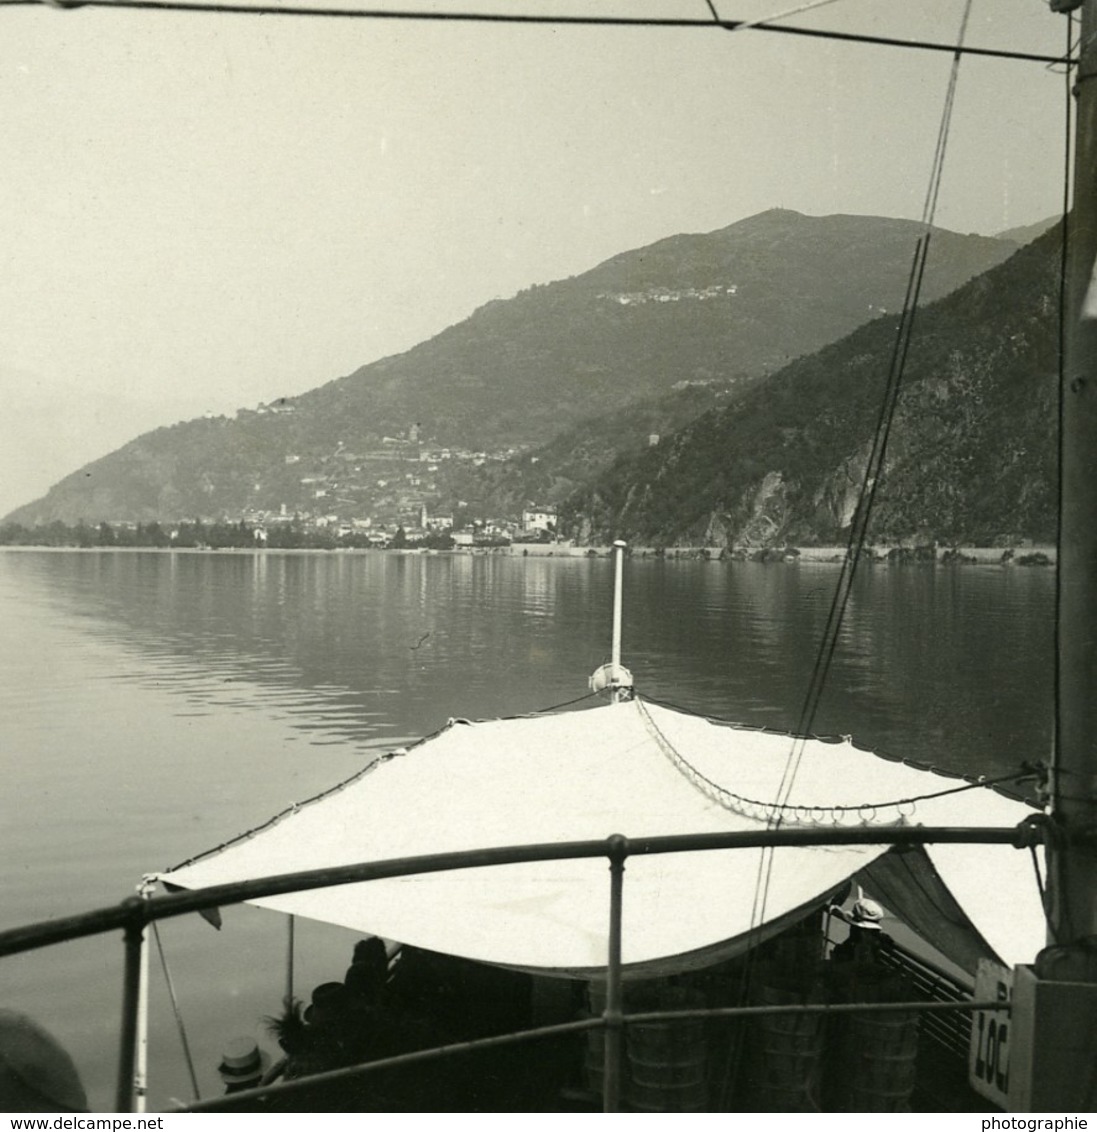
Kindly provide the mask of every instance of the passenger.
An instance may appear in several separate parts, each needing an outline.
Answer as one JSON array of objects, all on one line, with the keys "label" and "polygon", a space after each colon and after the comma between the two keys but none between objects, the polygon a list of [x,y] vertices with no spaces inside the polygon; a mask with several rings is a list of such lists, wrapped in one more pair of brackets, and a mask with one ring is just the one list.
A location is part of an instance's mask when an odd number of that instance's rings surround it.
[{"label": "passenger", "polygon": [[353,1015],[351,996],[342,982],[328,982],[317,986],[312,993],[310,1005],[305,1009],[303,1017],[308,1035],[307,1049],[312,1066],[310,1073],[338,1068],[354,1063],[356,1021]]},{"label": "passenger", "polygon": [[313,990],[310,1005],[304,1010],[303,1021],[317,1031],[339,1026],[347,1013],[349,1002],[349,994],[343,983],[329,982],[319,985]]},{"label": "passenger", "polygon": [[26,1015],[15,1011],[0,1009],[0,1112],[88,1112],[89,1108],[85,1091],[71,1057],[45,1029]]},{"label": "passenger", "polygon": [[262,1081],[270,1065],[270,1057],[265,1051],[261,1051],[253,1039],[246,1037],[238,1037],[231,1040],[225,1045],[218,1071],[226,1087],[226,1095],[257,1087]]},{"label": "passenger", "polygon": [[381,939],[374,937],[368,940],[362,940],[355,946],[352,965],[348,969],[344,978],[344,984],[351,999],[353,1008],[360,1010],[365,1007],[376,1007],[381,1001],[389,976],[387,951]]},{"label": "passenger", "polygon": [[839,908],[834,910],[835,915],[849,925],[849,934],[846,940],[834,948],[830,958],[837,962],[875,963],[882,952],[893,950],[895,941],[882,929],[883,909],[876,901],[866,898],[856,900],[849,914]]},{"label": "passenger", "polygon": [[383,961],[387,970],[388,958],[386,946],[383,940],[379,937],[373,936],[358,941],[353,948],[352,963],[367,962],[378,963]]}]

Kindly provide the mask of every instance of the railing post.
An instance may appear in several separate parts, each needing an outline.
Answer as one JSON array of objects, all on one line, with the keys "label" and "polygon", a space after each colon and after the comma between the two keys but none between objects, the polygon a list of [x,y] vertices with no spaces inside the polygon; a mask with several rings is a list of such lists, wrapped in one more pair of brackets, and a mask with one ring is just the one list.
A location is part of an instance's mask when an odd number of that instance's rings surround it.
[{"label": "railing post", "polygon": [[610,917],[607,966],[607,993],[605,1014],[605,1048],[603,1112],[621,1112],[621,1102],[624,1056],[624,1032],[622,982],[622,903],[625,862],[629,852],[628,840],[623,836],[615,833],[607,841],[611,878]]},{"label": "railing post", "polygon": [[134,1094],[137,1038],[141,972],[141,956],[143,949],[146,914],[146,902],[140,897],[132,897],[124,902],[131,912],[124,929],[124,958],[121,1030],[115,1112],[134,1112]]},{"label": "railing post", "polygon": [[[136,1045],[136,1057],[133,1094],[135,1112],[144,1113],[147,1107],[148,1077],[149,982],[149,951],[147,941],[143,941],[139,954],[139,982]],[[156,886],[146,875],[138,889],[138,893],[142,900],[147,902]]]},{"label": "railing post", "polygon": [[295,938],[295,916],[291,913],[288,917],[287,954],[286,961],[286,987],[284,999],[288,1010],[293,1001],[294,993]]}]

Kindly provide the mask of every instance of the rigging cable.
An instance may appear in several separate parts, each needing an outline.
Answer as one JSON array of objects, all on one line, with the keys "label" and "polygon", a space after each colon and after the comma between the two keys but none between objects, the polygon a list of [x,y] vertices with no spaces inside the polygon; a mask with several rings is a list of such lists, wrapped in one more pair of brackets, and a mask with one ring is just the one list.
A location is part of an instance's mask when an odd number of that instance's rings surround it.
[{"label": "rigging cable", "polygon": [[[870,522],[883,470],[920,296],[943,173],[948,138],[954,105],[960,59],[958,54],[953,61],[921,218],[922,232],[916,244],[884,393],[847,546],[847,552],[833,597],[821,644],[802,709],[786,780],[780,792],[786,796],[791,790],[798,763],[797,746],[802,750],[805,735],[810,733],[834,656],[857,568],[867,544]],[[966,1],[959,39],[963,41],[973,0]]]},{"label": "rigging cable", "polygon": [[[798,725],[775,801],[782,806],[788,803],[805,747],[837,646],[857,567],[866,547],[871,516],[883,468],[913,330],[939,193],[952,117],[963,44],[973,1],[967,0],[954,52],[922,214],[922,233],[916,243],[904,301],[870,454],[864,470],[860,495],[851,526],[845,559],[835,590]],[[763,851],[756,883],[752,923],[758,928],[762,925],[772,874],[774,856],[772,848]],[[776,829],[783,821],[782,810],[777,810],[767,824]]]},{"label": "rigging cable", "polygon": [[1040,899],[1041,907],[1051,937],[1055,939],[1055,927],[1048,908],[1045,885],[1040,870],[1040,865],[1036,845],[1029,846],[1036,884]]},{"label": "rigging cable", "polygon": [[[846,555],[835,591],[798,725],[797,734],[778,796],[779,801],[788,801],[804,746],[804,736],[810,733],[835,653],[858,565],[867,544],[870,522],[881,477],[913,331],[943,173],[945,154],[954,105],[960,58],[958,54],[953,61],[922,214],[922,233],[917,241],[890,366],[870,454],[864,471],[860,496],[851,528]],[[963,42],[973,0],[966,0],[959,41]]]},{"label": "rigging cable", "polygon": [[[763,27],[779,20],[804,13],[837,2],[837,0],[812,0],[794,8],[784,10],[775,14],[757,19],[737,22],[735,26],[726,30],[739,31]],[[723,22],[715,6],[714,0],[704,0],[715,21],[722,26]]]},{"label": "rigging cable", "polygon": [[200,1091],[184,1022],[179,1007],[173,980],[167,962],[159,931],[158,922],[154,919],[150,922],[157,947],[179,1034],[194,1094],[196,1100],[201,1100]]},{"label": "rigging cable", "polygon": [[[48,6],[65,9],[87,7],[118,9],[268,16],[290,16],[319,18],[480,23],[551,26],[735,30],[749,21],[703,19],[686,17],[583,16],[503,12],[453,12],[315,7],[184,0],[0,0],[0,6]],[[843,42],[967,55],[1059,65],[1067,61],[1059,56],[991,48],[964,47],[926,40],[901,38],[768,23],[762,22],[751,30]]]}]

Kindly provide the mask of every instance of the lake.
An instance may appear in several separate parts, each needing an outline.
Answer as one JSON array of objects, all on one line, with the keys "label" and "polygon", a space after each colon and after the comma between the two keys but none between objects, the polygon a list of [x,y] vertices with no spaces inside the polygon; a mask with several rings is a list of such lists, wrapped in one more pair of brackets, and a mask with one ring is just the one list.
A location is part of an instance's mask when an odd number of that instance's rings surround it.
[{"label": "lake", "polygon": [[[143,876],[211,848],[350,775],[382,751],[432,732],[452,717],[486,718],[547,708],[586,696],[589,673],[609,659],[613,572],[611,560],[467,555],[94,552],[0,552],[0,744],[7,787],[0,843],[4,928],[116,902],[131,894]],[[1055,577],[1046,569],[870,567],[858,575],[814,728],[817,734],[851,734],[864,746],[962,773],[997,775],[1050,754]],[[796,727],[839,571],[837,566],[644,560],[626,562],[623,658],[641,694],[707,714],[784,730]],[[215,1070],[224,1039],[251,1033],[276,1052],[257,1020],[278,1010],[286,969],[286,920],[272,912],[228,909],[220,933],[196,917],[164,923],[159,932],[205,1096],[220,1092]],[[60,945],[0,962],[0,1002],[44,1021],[75,1056],[95,1108],[112,1109],[121,997],[121,939],[111,936]],[[192,1094],[156,946],[152,949],[150,1109]],[[295,985],[301,997],[318,982],[342,978],[355,935],[302,921],[297,925]]]}]

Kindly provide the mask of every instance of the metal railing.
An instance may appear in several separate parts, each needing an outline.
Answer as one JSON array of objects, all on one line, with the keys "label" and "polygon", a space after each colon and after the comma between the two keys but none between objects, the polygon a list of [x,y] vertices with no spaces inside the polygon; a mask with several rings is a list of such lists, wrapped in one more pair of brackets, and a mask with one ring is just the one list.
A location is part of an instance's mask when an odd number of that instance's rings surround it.
[{"label": "metal railing", "polygon": [[606,857],[609,863],[610,889],[605,1011],[601,1017],[423,1050],[188,1106],[180,1111],[211,1111],[235,1107],[261,1095],[283,1094],[390,1068],[482,1049],[605,1028],[604,1112],[621,1111],[625,1027],[655,1020],[671,1021],[695,1018],[729,1018],[781,1013],[822,1014],[907,1010],[929,1012],[988,1010],[1009,1011],[1009,1003],[970,1001],[727,1007],[624,1015],[622,999],[622,917],[625,865],[630,856],[732,849],[850,845],[997,844],[1026,848],[1039,842],[1043,831],[1028,820],[1016,827],[994,828],[896,826],[885,828],[786,828],[631,839],[616,834],[601,840],[502,847],[397,859],[288,873],[147,898],[133,896],[117,905],[77,915],[0,932],[0,957],[114,930],[122,931],[124,948],[121,1031],[116,1096],[118,1113],[133,1110],[141,951],[146,926],[152,922],[275,895],[420,874],[539,861]]},{"label": "metal railing", "polygon": [[[916,995],[935,1002],[969,1002],[974,992],[973,983],[965,981],[939,967],[923,956],[919,956],[897,944],[894,949],[879,954],[879,961],[883,966],[893,968],[908,981]],[[966,1058],[970,1042],[971,1020],[964,1012],[928,1013],[922,1018],[921,1032],[951,1055]]]}]

